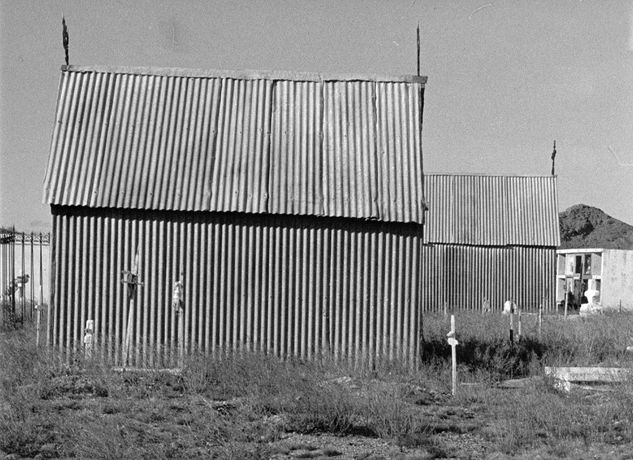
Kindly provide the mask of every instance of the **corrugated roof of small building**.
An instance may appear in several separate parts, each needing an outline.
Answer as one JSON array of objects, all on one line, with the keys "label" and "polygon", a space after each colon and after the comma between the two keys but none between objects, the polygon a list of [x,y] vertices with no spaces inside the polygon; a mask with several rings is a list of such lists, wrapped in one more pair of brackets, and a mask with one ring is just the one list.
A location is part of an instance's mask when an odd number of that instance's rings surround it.
[{"label": "corrugated roof of small building", "polygon": [[348,217],[387,221],[424,223],[421,135],[421,121],[425,76],[392,77],[271,72],[63,66],[54,128],[44,188],[44,201],[54,205],[163,210],[236,212]]},{"label": "corrugated roof of small building", "polygon": [[425,194],[427,198],[428,210],[424,236],[424,242],[438,244],[457,244],[487,246],[505,246],[512,245],[556,247],[560,245],[560,236],[558,218],[557,180],[555,176],[522,176],[463,174],[427,174],[425,178]]}]

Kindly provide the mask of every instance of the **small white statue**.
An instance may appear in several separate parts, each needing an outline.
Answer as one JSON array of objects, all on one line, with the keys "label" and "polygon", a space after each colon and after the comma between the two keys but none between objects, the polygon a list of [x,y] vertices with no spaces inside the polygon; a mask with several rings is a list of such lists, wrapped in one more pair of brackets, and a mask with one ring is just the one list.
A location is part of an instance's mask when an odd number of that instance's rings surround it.
[{"label": "small white statue", "polygon": [[174,285],[172,300],[172,306],[178,313],[182,309],[183,303],[183,285],[182,281],[177,281]]},{"label": "small white statue", "polygon": [[598,314],[602,314],[602,307],[599,302],[599,295],[596,294],[592,295],[586,295],[593,293],[590,291],[586,291],[585,296],[589,299],[591,299],[589,303],[582,304],[579,310],[579,316],[586,316]]},{"label": "small white statue", "polygon": [[86,325],[85,334],[83,340],[84,348],[84,352],[85,358],[90,359],[92,356],[94,336],[94,320],[87,320]]},{"label": "small white statue", "polygon": [[508,300],[504,302],[503,312],[501,313],[506,314],[517,313],[517,307],[516,303],[510,300]]}]

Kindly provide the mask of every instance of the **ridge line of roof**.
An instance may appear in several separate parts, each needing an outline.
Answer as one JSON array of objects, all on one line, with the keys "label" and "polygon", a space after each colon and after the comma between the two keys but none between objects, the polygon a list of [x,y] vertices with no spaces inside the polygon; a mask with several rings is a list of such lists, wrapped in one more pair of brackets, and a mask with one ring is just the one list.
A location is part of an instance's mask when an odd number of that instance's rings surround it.
[{"label": "ridge line of roof", "polygon": [[315,72],[273,71],[241,70],[195,69],[181,68],[143,67],[109,66],[103,66],[61,65],[61,72],[87,72],[166,76],[201,78],[229,78],[250,80],[251,79],[308,81],[366,81],[389,82],[417,83],[425,85],[427,80],[427,76],[405,75],[352,74],[320,73]]},{"label": "ridge line of roof", "polygon": [[468,177],[496,177],[517,178],[521,177],[526,178],[557,178],[557,175],[532,175],[528,174],[524,175],[518,174],[499,174],[477,173],[456,173],[434,172],[424,172],[424,177],[431,176],[445,176]]},{"label": "ridge line of roof", "polygon": [[633,249],[621,248],[594,247],[586,248],[581,248],[573,247],[571,248],[561,248],[557,249],[557,253],[561,254],[580,253],[594,252],[615,251],[624,251],[633,252]]},{"label": "ridge line of roof", "polygon": [[601,252],[608,248],[600,247],[592,247],[590,248],[560,248],[555,252],[562,254],[576,253],[597,252]]}]

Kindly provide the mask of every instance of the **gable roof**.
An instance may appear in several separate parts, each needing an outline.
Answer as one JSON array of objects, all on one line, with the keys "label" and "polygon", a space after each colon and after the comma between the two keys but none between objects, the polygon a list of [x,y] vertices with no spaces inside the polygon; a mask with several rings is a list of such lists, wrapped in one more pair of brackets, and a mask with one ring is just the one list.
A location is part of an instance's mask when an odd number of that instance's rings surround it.
[{"label": "gable roof", "polygon": [[425,193],[427,198],[428,210],[423,240],[428,243],[497,246],[515,245],[538,246],[559,246],[560,242],[556,180],[556,176],[499,176],[477,175],[429,174],[425,176]]},{"label": "gable roof", "polygon": [[163,210],[236,212],[349,217],[390,221],[423,223],[424,213],[421,138],[421,120],[425,77],[338,76],[334,75],[140,68],[119,68],[63,66],[55,122],[44,188],[44,202],[57,205]]}]

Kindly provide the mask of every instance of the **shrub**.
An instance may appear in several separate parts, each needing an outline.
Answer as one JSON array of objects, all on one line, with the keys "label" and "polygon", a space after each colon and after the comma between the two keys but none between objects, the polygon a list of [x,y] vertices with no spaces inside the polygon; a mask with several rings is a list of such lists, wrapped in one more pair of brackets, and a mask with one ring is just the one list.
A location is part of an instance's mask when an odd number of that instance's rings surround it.
[{"label": "shrub", "polygon": [[427,436],[428,426],[417,411],[406,401],[406,389],[402,385],[394,388],[375,388],[369,394],[364,409],[364,415],[367,420],[367,427],[380,438],[393,439],[399,444],[412,445],[411,440],[418,436]]},{"label": "shrub", "polygon": [[[472,373],[486,373],[490,379],[495,380],[526,376],[543,365],[589,366],[594,365],[620,365],[633,364],[633,356],[625,352],[626,346],[631,344],[633,325],[633,313],[611,313],[589,318],[571,317],[567,320],[557,316],[544,316],[540,337],[537,330],[536,317],[523,315],[523,337],[512,345],[509,341],[509,320],[507,316],[496,314],[485,315],[469,312],[460,312],[456,314],[457,326],[457,337],[460,343],[457,353],[458,363]],[[450,362],[451,350],[446,341],[446,334],[449,329],[449,322],[441,315],[426,315],[424,325],[424,341],[422,345],[422,363]]]}]

